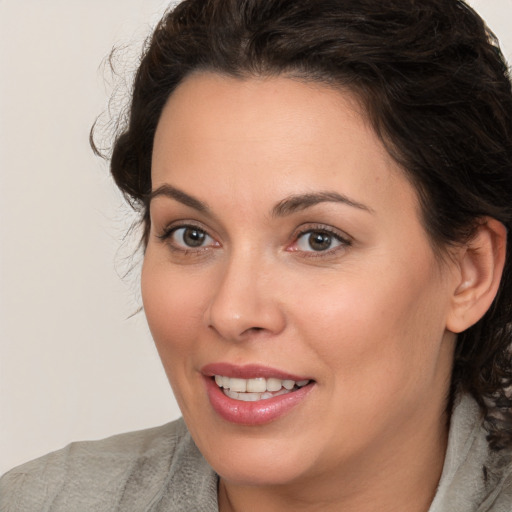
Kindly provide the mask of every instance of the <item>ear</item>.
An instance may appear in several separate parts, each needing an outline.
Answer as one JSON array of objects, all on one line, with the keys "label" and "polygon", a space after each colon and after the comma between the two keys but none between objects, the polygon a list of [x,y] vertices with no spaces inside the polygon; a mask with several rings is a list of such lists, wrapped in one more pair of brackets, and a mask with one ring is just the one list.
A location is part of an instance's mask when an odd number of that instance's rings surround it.
[{"label": "ear", "polygon": [[468,243],[463,246],[457,254],[459,269],[457,286],[452,297],[452,304],[447,321],[447,329],[455,333],[460,333],[473,325],[481,319],[490,307],[497,293],[505,264],[507,231],[504,225],[495,219],[486,217],[482,219],[474,235]]}]

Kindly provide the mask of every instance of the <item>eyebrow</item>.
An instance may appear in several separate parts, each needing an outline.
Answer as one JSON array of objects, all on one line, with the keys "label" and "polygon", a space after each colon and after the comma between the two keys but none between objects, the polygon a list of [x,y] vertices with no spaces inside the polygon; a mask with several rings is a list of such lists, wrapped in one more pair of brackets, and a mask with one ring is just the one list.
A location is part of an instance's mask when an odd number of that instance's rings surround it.
[{"label": "eyebrow", "polygon": [[[373,214],[374,210],[369,207],[342,194],[332,191],[321,192],[292,195],[284,199],[278,203],[272,208],[271,213],[272,217],[283,217],[291,214],[295,212],[304,210],[315,205],[325,202],[330,202],[341,203]],[[152,191],[148,196],[148,204],[154,199],[158,197],[166,197],[177,201],[200,212],[210,214],[210,208],[207,203],[199,200],[179,189],[169,184],[165,184]]]},{"label": "eyebrow", "polygon": [[148,195],[148,204],[157,197],[166,197],[177,201],[200,212],[209,213],[210,209],[207,203],[201,201],[191,196],[183,191],[168,184],[164,184],[153,191]]},{"label": "eyebrow", "polygon": [[281,217],[289,215],[295,212],[303,210],[323,202],[331,202],[340,203],[374,214],[374,210],[367,206],[344,195],[331,191],[325,191],[327,192],[310,193],[294,195],[288,197],[279,202],[272,210],[272,216],[277,217]]}]

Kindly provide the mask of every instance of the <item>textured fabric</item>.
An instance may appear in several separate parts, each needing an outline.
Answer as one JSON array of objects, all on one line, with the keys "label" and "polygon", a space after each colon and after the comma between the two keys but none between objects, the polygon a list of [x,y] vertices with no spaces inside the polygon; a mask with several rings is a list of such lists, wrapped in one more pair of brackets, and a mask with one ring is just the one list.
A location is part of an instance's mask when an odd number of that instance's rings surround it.
[{"label": "textured fabric", "polygon": [[493,452],[489,450],[479,408],[475,401],[468,396],[464,396],[457,405],[452,416],[447,450],[442,474],[436,495],[428,512],[512,512],[512,455],[511,451]]},{"label": "textured fabric", "polygon": [[119,435],[99,441],[73,443],[63,449],[27,463],[7,473],[0,481],[0,512],[7,512],[172,512],[217,512],[217,477],[196,448],[182,420],[178,421],[156,428]]},{"label": "textured fabric", "polygon": [[[0,481],[0,512],[6,512],[189,512],[217,512],[217,476],[205,461],[193,442],[182,420],[156,428],[115,436],[101,441],[72,443],[68,447],[25,464],[8,472]],[[428,512],[512,512],[512,462],[510,452],[492,453],[488,449],[478,407],[471,398],[465,397],[457,404],[452,418],[447,452],[443,472],[436,496]]]}]

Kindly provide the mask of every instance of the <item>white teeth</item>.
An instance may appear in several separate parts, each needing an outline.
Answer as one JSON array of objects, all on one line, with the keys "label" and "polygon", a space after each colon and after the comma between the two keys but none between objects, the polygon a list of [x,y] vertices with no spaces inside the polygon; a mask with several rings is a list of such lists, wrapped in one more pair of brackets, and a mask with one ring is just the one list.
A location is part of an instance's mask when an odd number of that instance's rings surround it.
[{"label": "white teeth", "polygon": [[224,392],[227,396],[234,399],[238,399],[238,393],[230,390],[229,389],[225,389]]},{"label": "white teeth", "polygon": [[292,380],[283,380],[282,383],[283,387],[288,390],[294,389],[293,388],[296,383]]},{"label": "white teeth", "polygon": [[252,401],[263,400],[291,392],[296,387],[302,387],[308,384],[309,380],[294,381],[289,379],[268,378],[258,377],[260,378],[245,379],[215,375],[214,380],[219,387],[224,388],[224,393],[229,397],[237,400],[246,401]]},{"label": "white teeth", "polygon": [[239,393],[238,399],[244,401],[257,401],[261,399],[261,393]]},{"label": "white teeth", "polygon": [[[257,401],[263,398],[261,393],[240,393],[233,391],[229,389],[227,389],[223,392],[229,397],[237,400],[246,401]],[[271,395],[268,397],[270,398],[273,396]]]},{"label": "white teeth", "polygon": [[280,391],[273,394],[269,392],[261,393],[255,393],[239,392],[233,391],[229,389],[224,389],[224,394],[229,397],[236,400],[245,401],[253,401],[264,400],[285,394],[289,393],[291,392],[283,388]]},{"label": "white teeth", "polygon": [[230,383],[229,388],[231,391],[242,392],[246,392],[247,390],[247,380],[238,378],[230,378]]},{"label": "white teeth", "polygon": [[280,390],[282,386],[282,382],[280,379],[274,378],[268,378],[266,383],[266,387],[267,391],[275,392]]},{"label": "white teeth", "polygon": [[247,380],[246,391],[248,392],[263,393],[268,390],[268,385],[265,378],[255,378],[253,379],[249,379]]}]

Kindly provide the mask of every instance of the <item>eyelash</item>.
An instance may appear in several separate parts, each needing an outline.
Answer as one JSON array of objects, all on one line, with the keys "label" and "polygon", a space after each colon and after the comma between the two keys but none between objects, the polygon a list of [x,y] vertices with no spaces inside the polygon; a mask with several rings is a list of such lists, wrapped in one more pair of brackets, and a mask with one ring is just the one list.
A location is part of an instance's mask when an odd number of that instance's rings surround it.
[{"label": "eyelash", "polygon": [[[296,245],[305,235],[315,233],[328,236],[337,241],[340,245],[330,249],[316,251],[314,250],[308,251],[296,249],[289,249],[290,245],[286,249],[291,252],[298,252],[302,253],[303,257],[312,258],[331,256],[340,251],[352,245],[352,241],[348,238],[343,236],[336,230],[330,227],[323,225],[310,225],[301,229],[292,236],[294,240],[291,246]],[[191,247],[189,248],[179,247],[170,241],[172,236],[181,229],[194,229],[202,233],[213,240],[215,240],[206,230],[195,224],[187,223],[166,227],[164,230],[157,238],[166,243],[172,251],[184,255],[199,255],[215,245],[200,246],[196,248]]]},{"label": "eyelash", "polygon": [[328,226],[322,225],[310,225],[301,229],[296,233],[294,235],[294,240],[293,245],[296,245],[302,237],[308,234],[316,233],[329,236],[341,244],[333,248],[330,248],[324,251],[301,251],[304,257],[311,258],[328,257],[334,255],[341,250],[345,250],[352,245],[352,241],[347,237],[343,236],[336,230]]},{"label": "eyelash", "polygon": [[191,223],[187,223],[166,227],[161,234],[156,237],[167,244],[171,251],[178,253],[185,256],[188,255],[199,255],[213,246],[210,245],[202,246],[196,248],[192,247],[188,248],[181,247],[173,244],[171,239],[174,234],[181,229],[193,229],[213,239],[206,230],[199,226]]}]

